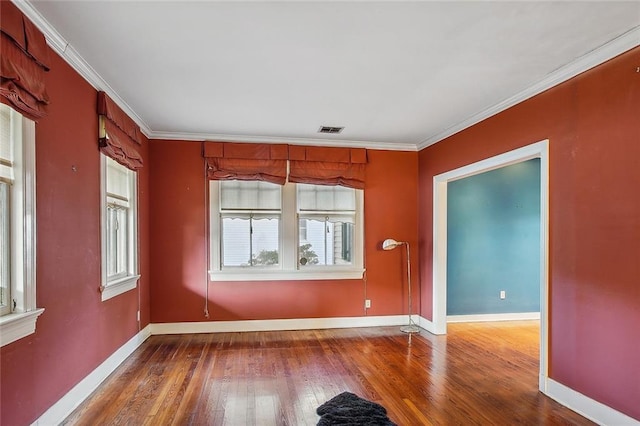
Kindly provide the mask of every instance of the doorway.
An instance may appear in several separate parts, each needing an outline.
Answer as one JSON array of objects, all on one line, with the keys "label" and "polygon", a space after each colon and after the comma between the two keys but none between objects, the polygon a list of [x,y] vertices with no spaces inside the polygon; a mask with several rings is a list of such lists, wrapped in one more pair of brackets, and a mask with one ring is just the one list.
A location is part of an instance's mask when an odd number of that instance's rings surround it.
[{"label": "doorway", "polygon": [[493,157],[438,175],[433,178],[433,277],[433,306],[432,331],[436,334],[446,334],[447,330],[447,191],[449,182],[536,158],[540,158],[540,317],[540,357],[539,388],[542,392],[546,391],[546,381],[548,373],[548,139]]}]

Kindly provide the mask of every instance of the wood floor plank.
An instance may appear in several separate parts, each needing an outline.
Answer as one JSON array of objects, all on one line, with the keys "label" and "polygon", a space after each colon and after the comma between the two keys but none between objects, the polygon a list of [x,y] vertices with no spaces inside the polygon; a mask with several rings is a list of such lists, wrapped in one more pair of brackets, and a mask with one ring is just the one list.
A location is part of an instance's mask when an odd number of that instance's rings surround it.
[{"label": "wood floor plank", "polygon": [[397,327],[158,336],[150,337],[79,407],[64,421],[65,425],[257,425],[315,425],[319,418],[314,411],[318,406],[345,390],[381,404],[387,409],[389,418],[400,425],[503,424],[543,424],[592,425],[589,421],[538,392],[538,321],[494,323],[450,324],[447,336],[435,336],[424,331],[416,335],[403,334]]}]

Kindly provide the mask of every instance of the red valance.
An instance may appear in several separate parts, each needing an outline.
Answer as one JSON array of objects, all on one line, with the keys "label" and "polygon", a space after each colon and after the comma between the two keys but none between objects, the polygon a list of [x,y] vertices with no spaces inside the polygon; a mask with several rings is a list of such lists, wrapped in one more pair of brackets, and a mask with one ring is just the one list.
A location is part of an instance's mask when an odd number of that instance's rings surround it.
[{"label": "red valance", "polygon": [[49,103],[49,97],[46,91],[44,73],[49,70],[49,53],[44,35],[9,1],[0,1],[0,53],[0,101],[11,106],[28,118],[36,120],[47,115],[46,107]]},{"label": "red valance", "polygon": [[289,155],[290,163],[289,182],[325,185],[338,185],[358,189],[365,189],[365,173],[367,158],[366,149],[362,148],[306,147],[302,146],[289,146]]},{"label": "red valance", "polygon": [[138,147],[141,143],[141,133],[139,128],[135,122],[129,117],[103,92],[98,93],[97,111],[100,117],[100,130],[99,145],[101,152],[110,157],[119,163],[132,170],[137,170],[143,166],[142,158],[138,151]]},{"label": "red valance", "polygon": [[289,160],[289,172],[288,179],[291,182],[326,185],[337,185],[364,190],[367,153],[365,148],[312,147],[278,144],[263,144],[220,142],[204,142],[203,147],[203,155],[207,162],[207,175],[210,180],[256,180],[282,184],[287,181],[287,160]]},{"label": "red valance", "polygon": [[102,115],[115,125],[131,139],[131,141],[139,145],[141,144],[141,132],[138,125],[112,100],[108,96],[105,92],[98,92],[98,103],[97,110],[99,115]]},{"label": "red valance", "polygon": [[214,180],[251,180],[264,181],[283,185],[286,181],[286,173],[288,153],[288,145],[278,144],[263,144],[220,142],[204,142],[203,147],[203,154],[207,163],[207,178]]}]

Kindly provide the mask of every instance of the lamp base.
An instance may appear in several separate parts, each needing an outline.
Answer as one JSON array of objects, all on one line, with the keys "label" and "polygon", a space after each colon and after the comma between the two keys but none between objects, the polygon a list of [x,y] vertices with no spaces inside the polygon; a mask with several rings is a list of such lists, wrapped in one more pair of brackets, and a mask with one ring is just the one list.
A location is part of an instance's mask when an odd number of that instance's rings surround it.
[{"label": "lamp base", "polygon": [[406,326],[402,326],[400,329],[401,332],[408,333],[418,333],[420,332],[420,328],[412,324]]}]

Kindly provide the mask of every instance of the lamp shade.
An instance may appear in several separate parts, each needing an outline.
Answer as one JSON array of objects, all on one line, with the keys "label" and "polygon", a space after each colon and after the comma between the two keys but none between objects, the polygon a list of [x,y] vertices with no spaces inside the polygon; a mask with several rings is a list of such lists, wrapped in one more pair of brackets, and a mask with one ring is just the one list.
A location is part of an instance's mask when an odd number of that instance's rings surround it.
[{"label": "lamp shade", "polygon": [[393,239],[385,239],[382,245],[383,250],[390,250],[394,249],[398,246],[399,246],[406,243],[404,242],[400,242]]}]

